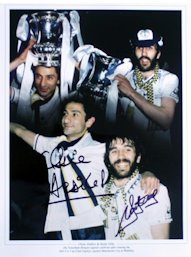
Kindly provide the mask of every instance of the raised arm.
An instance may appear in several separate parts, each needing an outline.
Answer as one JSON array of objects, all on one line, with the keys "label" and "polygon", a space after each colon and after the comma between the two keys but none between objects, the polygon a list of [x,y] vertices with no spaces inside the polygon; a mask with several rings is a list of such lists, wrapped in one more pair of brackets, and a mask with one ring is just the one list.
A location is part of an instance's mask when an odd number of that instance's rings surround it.
[{"label": "raised arm", "polygon": [[32,147],[33,147],[33,145],[36,134],[29,130],[28,130],[23,126],[19,124],[15,123],[10,123],[10,131],[22,139],[28,144]]},{"label": "raised arm", "polygon": [[36,40],[33,38],[32,37],[29,41],[28,45],[21,54],[10,63],[10,72],[14,70],[21,64],[25,62],[27,57],[28,51],[31,50],[33,45],[35,44]]}]

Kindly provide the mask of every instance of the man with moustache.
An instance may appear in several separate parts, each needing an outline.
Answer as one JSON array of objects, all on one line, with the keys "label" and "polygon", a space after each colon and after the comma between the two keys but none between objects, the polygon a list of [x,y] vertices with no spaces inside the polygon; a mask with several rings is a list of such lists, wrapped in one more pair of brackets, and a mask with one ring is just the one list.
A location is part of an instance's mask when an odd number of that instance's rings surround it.
[{"label": "man with moustache", "polygon": [[[84,98],[77,95],[71,95],[64,103],[64,110],[62,119],[63,135],[56,137],[45,137],[28,130],[24,126],[12,122],[10,127],[11,131],[28,144],[36,151],[45,157],[48,170],[48,174],[50,187],[50,194],[45,226],[45,233],[51,232],[55,232],[54,238],[62,240],[92,240],[105,239],[104,228],[104,223],[105,215],[99,205],[99,198],[104,194],[104,185],[108,176],[108,172],[104,162],[105,144],[97,141],[93,139],[89,131],[95,122],[95,118],[87,102]],[[149,191],[153,188],[158,187],[158,180],[153,175],[145,174],[142,183],[144,190]]]},{"label": "man with moustache", "polygon": [[122,108],[122,121],[124,125],[125,119],[127,120],[127,125],[126,127],[135,131],[143,138],[146,147],[153,151],[163,152],[168,153],[170,150],[170,128],[174,117],[176,104],[178,101],[178,94],[177,96],[179,80],[177,76],[159,67],[159,61],[163,44],[163,38],[154,31],[150,29],[140,29],[135,36],[130,42],[133,50],[134,65],[134,69],[125,76],[118,74],[115,78],[118,82],[118,88],[121,94],[120,100]]},{"label": "man with moustache", "polygon": [[112,137],[106,144],[105,163],[110,175],[109,181],[105,186],[105,194],[101,199],[101,205],[107,217],[105,227],[106,239],[113,240],[128,240],[151,239],[169,239],[169,224],[171,221],[171,212],[170,201],[167,189],[164,185],[160,184],[159,190],[155,189],[152,193],[146,194],[141,188],[140,182],[142,177],[140,173],[140,166],[142,154],[141,148],[137,140],[133,137],[121,136]]}]

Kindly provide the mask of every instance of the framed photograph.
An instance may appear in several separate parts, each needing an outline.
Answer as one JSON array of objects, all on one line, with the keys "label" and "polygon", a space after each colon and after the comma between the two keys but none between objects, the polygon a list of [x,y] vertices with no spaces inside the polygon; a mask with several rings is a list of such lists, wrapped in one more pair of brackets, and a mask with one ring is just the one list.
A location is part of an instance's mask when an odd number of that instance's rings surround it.
[{"label": "framed photograph", "polygon": [[[25,4],[0,4],[2,38],[1,43],[3,92],[1,96],[2,120],[2,165],[1,212],[2,235],[0,250],[5,257],[13,256],[33,256],[37,254],[44,256],[110,256],[155,256],[160,257],[168,255],[175,257],[180,255],[189,256],[190,240],[189,223],[190,204],[189,173],[189,132],[188,111],[189,95],[188,46],[190,34],[188,30],[189,11],[187,3],[178,5],[125,3],[59,4]],[[76,97],[85,99],[85,105],[76,101]],[[90,136],[87,142],[82,138]]]}]

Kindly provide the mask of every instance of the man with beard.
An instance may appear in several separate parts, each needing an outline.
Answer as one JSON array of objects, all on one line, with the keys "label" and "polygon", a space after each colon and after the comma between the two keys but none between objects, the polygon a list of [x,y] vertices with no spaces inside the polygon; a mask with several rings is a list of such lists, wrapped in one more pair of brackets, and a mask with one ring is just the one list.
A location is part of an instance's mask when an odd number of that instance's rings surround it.
[{"label": "man with beard", "polygon": [[121,102],[123,117],[122,121],[127,120],[127,127],[138,133],[144,140],[145,146],[152,151],[155,151],[168,153],[170,149],[170,128],[174,117],[176,104],[178,101],[178,94],[177,96],[179,80],[177,76],[159,67],[159,59],[161,55],[161,49],[163,45],[163,38],[150,29],[143,29],[138,31],[134,39],[130,41],[133,49],[134,59],[134,69],[130,72],[125,77],[119,74],[114,78],[118,81],[118,88],[121,94]]},{"label": "man with beard", "polygon": [[101,199],[101,206],[107,217],[105,227],[106,239],[136,240],[141,239],[169,239],[169,224],[171,221],[171,212],[170,201],[167,189],[164,185],[160,184],[159,190],[155,189],[150,193],[146,194],[141,188],[140,182],[142,177],[139,165],[141,161],[141,148],[138,143],[134,138],[124,136],[116,137],[112,137],[106,144],[105,163],[110,175],[109,181],[105,187],[105,195]]},{"label": "man with beard", "polygon": [[[103,224],[106,217],[99,205],[100,195],[104,194],[104,186],[108,176],[108,172],[104,162],[105,144],[97,141],[93,139],[89,131],[96,120],[87,102],[84,98],[74,94],[69,97],[64,103],[63,110],[64,110],[62,119],[63,135],[56,137],[45,137],[28,130],[24,127],[16,123],[11,123],[10,127],[10,131],[34,148],[33,149],[45,157],[47,164],[50,188],[50,195],[48,209],[45,226],[45,233],[51,232],[55,232],[56,239],[71,240],[92,240],[105,239],[104,229]],[[158,180],[150,173],[144,173],[142,182],[142,186],[146,192],[151,191],[155,188],[158,188]]]}]

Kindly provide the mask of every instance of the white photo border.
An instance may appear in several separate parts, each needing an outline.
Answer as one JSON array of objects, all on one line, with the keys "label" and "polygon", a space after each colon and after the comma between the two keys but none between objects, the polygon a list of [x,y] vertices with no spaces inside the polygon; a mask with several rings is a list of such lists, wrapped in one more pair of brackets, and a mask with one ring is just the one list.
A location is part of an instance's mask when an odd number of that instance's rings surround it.
[{"label": "white photo border", "polygon": [[[0,248],[0,252],[4,253],[3,257],[15,256],[24,257],[27,251],[27,256],[33,256],[37,254],[41,256],[48,256],[50,255],[55,257],[59,256],[82,256],[86,255],[91,256],[125,256],[126,254],[137,257],[147,255],[148,257],[152,256],[159,257],[167,256],[180,257],[180,254],[185,257],[189,256],[190,242],[190,228],[189,214],[191,214],[189,202],[190,198],[189,180],[191,176],[188,173],[190,166],[189,158],[190,148],[187,143],[190,138],[188,131],[190,124],[188,123],[189,101],[188,97],[190,92],[189,87],[189,75],[190,59],[188,55],[188,51],[190,39],[190,33],[188,33],[190,11],[186,5],[173,6],[157,5],[146,5],[142,6],[136,5],[112,5],[103,4],[91,6],[85,5],[67,5],[65,10],[77,9],[92,9],[101,10],[105,9],[110,10],[126,10],[124,9],[132,10],[136,9],[141,10],[180,10],[182,14],[182,88],[184,85],[184,90],[182,90],[183,128],[183,204],[183,239],[181,240],[137,241],[128,242],[115,241],[99,242],[49,241],[10,241],[8,232],[9,224],[9,167],[9,118],[9,96],[8,87],[4,89],[1,98],[1,104],[4,115],[1,118],[1,124],[4,124],[2,141],[4,142],[1,147],[2,152],[1,156],[4,169],[3,172],[3,185],[1,189],[2,204],[1,213],[1,223],[3,228]],[[3,86],[9,84],[9,43],[9,21],[8,14],[11,9],[45,9],[43,5],[16,5],[1,5],[0,7],[2,25],[1,25],[3,33],[5,38],[5,42],[1,41],[1,48],[2,54],[5,60],[1,71],[3,80]],[[46,9],[63,9],[63,5],[46,5]],[[98,249],[94,251],[91,249]],[[5,23],[3,28],[2,24]]]}]

